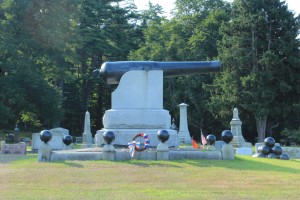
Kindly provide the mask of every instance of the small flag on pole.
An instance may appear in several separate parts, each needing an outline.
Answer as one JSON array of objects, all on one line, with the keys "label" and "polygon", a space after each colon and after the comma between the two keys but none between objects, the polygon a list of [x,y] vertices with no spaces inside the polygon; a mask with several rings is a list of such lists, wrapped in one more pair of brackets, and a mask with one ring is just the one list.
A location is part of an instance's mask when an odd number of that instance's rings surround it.
[{"label": "small flag on pole", "polygon": [[192,144],[193,148],[197,149],[198,147],[199,149],[199,146],[196,141],[192,138]]},{"label": "small flag on pole", "polygon": [[201,132],[201,137],[202,145],[208,144],[207,143],[206,138],[204,136],[202,132],[202,129]]}]

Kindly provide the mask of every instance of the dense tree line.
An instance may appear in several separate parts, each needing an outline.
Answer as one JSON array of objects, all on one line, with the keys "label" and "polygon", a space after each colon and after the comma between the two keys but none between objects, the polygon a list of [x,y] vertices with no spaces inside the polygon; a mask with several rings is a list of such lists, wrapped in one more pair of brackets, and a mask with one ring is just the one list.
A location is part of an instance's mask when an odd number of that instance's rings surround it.
[{"label": "dense tree line", "polygon": [[179,118],[178,104],[184,102],[190,105],[188,109],[190,132],[197,138],[201,129],[206,133],[220,133],[222,129],[229,128],[233,107],[239,107],[246,139],[253,141],[256,136],[261,141],[267,134],[277,138],[283,128],[298,129],[300,125],[300,68],[299,41],[299,16],[295,17],[280,0],[236,0],[231,4],[221,0],[177,0],[172,17],[168,19],[162,16],[163,12],[161,7],[150,3],[148,10],[138,12],[131,0],[25,0],[19,1],[1,0],[0,8],[0,129],[12,129],[17,122],[21,128],[34,129],[49,128],[61,126],[69,129],[74,136],[82,133],[84,113],[90,110],[93,133],[102,127],[102,118],[104,111],[110,108],[110,95],[115,86],[108,85],[99,77],[92,76],[92,72],[106,61],[135,60],[174,61],[221,60],[223,71],[218,74],[208,74],[164,79],[164,106],[178,122]]}]

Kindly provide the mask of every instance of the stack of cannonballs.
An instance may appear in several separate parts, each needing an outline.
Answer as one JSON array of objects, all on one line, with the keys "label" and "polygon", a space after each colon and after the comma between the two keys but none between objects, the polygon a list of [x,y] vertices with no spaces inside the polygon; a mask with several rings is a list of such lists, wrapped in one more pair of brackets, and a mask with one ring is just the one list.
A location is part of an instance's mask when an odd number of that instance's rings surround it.
[{"label": "stack of cannonballs", "polygon": [[259,146],[257,150],[258,153],[253,155],[253,157],[264,157],[276,159],[288,160],[290,159],[288,155],[284,153],[282,153],[282,149],[280,146],[276,146],[275,144],[275,140],[271,137],[267,137],[264,141],[264,145],[263,146]]}]

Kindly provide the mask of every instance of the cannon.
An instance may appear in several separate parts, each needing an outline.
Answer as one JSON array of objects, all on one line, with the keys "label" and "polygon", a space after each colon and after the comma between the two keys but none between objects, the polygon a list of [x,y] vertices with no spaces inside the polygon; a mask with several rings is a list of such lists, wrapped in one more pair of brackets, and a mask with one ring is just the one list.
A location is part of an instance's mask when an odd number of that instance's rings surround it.
[{"label": "cannon", "polygon": [[133,70],[143,70],[147,71],[154,70],[163,70],[163,76],[166,78],[170,77],[183,76],[213,72],[219,72],[221,69],[221,63],[218,61],[203,61],[181,62],[166,62],[144,61],[121,61],[117,62],[106,62],[102,64],[101,68],[98,72],[106,77],[107,84],[118,84],[122,76],[127,72]]}]

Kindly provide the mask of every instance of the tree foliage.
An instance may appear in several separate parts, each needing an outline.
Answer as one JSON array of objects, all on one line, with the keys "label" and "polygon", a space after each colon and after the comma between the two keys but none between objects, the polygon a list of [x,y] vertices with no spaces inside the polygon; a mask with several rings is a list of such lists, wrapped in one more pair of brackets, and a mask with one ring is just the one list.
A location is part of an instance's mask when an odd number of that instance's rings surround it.
[{"label": "tree foliage", "polygon": [[223,117],[227,116],[234,107],[238,106],[245,112],[255,117],[259,141],[264,141],[266,129],[268,119],[277,121],[288,114],[292,108],[294,103],[299,101],[299,62],[299,44],[296,39],[299,28],[299,18],[294,18],[293,14],[288,10],[286,5],[278,0],[270,1],[257,1],[237,0],[233,2],[232,15],[232,19],[227,23],[222,26],[222,31],[223,37],[219,44],[219,56],[223,63],[223,73],[215,79],[213,86],[209,87],[212,94],[210,105],[211,108],[218,116]]}]

